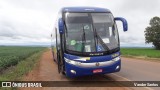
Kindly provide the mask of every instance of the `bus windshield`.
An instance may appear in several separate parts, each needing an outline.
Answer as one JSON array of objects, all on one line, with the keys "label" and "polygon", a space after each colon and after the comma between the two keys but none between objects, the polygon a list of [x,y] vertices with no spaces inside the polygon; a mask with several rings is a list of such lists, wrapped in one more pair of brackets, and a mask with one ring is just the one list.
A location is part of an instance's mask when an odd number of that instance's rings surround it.
[{"label": "bus windshield", "polygon": [[69,50],[80,52],[102,52],[111,50],[116,48],[119,47],[118,33],[116,25],[115,25],[113,17],[111,13],[67,13],[69,12],[65,13],[65,18],[66,28],[65,33],[66,43],[66,49]]}]

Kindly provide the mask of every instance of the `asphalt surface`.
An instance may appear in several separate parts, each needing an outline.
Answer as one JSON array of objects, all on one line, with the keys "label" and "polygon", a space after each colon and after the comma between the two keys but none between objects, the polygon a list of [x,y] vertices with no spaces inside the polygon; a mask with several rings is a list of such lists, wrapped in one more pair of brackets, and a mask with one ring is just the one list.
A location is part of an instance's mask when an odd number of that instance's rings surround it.
[{"label": "asphalt surface", "polygon": [[137,81],[160,81],[160,62],[153,62],[144,60],[140,60],[131,58],[126,58],[122,57],[122,67],[120,72],[116,73],[118,75],[126,78],[130,80]]},{"label": "asphalt surface", "polygon": [[[26,75],[24,78],[25,81],[76,81],[80,80],[89,81],[127,81],[160,81],[160,63],[156,62],[152,62],[143,60],[139,60],[130,58],[126,58],[122,57],[122,64],[121,71],[116,73],[107,74],[103,75],[99,75],[87,76],[76,78],[71,79],[59,74],[57,70],[57,65],[53,61],[52,55],[50,50],[43,54],[40,60],[40,61],[35,69]],[[160,90],[160,88],[140,87],[53,87],[51,88],[21,88],[19,89],[26,90],[65,90],[104,90]],[[85,84],[90,84],[86,82]],[[98,82],[95,84],[99,84]]]},{"label": "asphalt surface", "polygon": [[[148,61],[141,59],[127,58],[123,57],[121,58],[122,60],[122,67],[120,72],[115,73],[115,75],[116,75],[124,79],[124,80],[131,81],[160,81],[160,62],[156,62]],[[152,87],[150,88],[147,89],[160,90],[160,87]]]}]

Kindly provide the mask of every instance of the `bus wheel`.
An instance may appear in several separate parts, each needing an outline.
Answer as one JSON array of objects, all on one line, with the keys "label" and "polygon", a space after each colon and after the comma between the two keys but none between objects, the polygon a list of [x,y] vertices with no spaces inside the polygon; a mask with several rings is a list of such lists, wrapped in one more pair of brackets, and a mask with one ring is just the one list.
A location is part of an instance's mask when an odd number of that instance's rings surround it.
[{"label": "bus wheel", "polygon": [[61,73],[61,67],[60,56],[58,52],[58,56],[57,54],[58,58],[57,59],[58,68],[58,72]]},{"label": "bus wheel", "polygon": [[64,71],[62,71],[62,75],[66,75],[66,72]]},{"label": "bus wheel", "polygon": [[63,65],[62,64],[61,69],[62,75],[66,75],[66,73]]},{"label": "bus wheel", "polygon": [[54,57],[54,53],[55,52],[51,51],[53,57],[53,61],[56,62],[55,58]]},{"label": "bus wheel", "polygon": [[57,56],[58,56],[58,61],[57,59],[58,65],[58,72],[61,73],[63,74],[61,75],[66,75],[65,72],[64,66],[62,60],[62,56],[60,55],[60,51]]}]

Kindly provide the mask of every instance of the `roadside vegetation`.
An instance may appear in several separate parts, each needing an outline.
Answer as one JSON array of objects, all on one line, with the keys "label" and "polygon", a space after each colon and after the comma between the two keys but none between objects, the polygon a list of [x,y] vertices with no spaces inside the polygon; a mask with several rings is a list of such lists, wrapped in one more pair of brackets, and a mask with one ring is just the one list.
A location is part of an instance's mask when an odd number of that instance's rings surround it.
[{"label": "roadside vegetation", "polygon": [[[18,81],[22,79],[23,75],[27,74],[30,70],[31,71],[38,61],[42,53],[43,52],[47,49],[43,47],[13,47],[1,46],[0,49],[0,81]],[[16,89],[18,88],[0,88],[0,89],[11,90]]]},{"label": "roadside vegetation", "polygon": [[19,62],[34,54],[35,53],[36,53],[42,50],[43,49],[45,48],[39,47],[13,47],[1,46],[0,49],[0,71],[2,71],[8,67],[13,66],[17,64],[19,63],[17,62]]},{"label": "roadside vegetation", "polygon": [[159,59],[160,61],[160,50],[156,50],[152,48],[121,48],[121,52],[122,56],[131,57],[135,57],[147,59]]},{"label": "roadside vegetation", "polygon": [[154,45],[155,49],[160,50],[160,17],[154,16],[156,17],[151,18],[149,25],[150,26],[147,26],[144,32],[145,34],[145,42],[148,43],[152,43]]}]

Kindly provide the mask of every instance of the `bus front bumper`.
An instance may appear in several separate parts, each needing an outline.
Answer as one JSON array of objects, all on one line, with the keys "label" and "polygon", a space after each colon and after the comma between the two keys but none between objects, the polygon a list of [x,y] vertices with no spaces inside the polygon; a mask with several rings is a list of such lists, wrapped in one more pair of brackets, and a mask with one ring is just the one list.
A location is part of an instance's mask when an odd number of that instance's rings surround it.
[{"label": "bus front bumper", "polygon": [[72,77],[70,78],[75,77],[88,75],[99,74],[104,74],[116,72],[120,71],[121,67],[121,60],[120,58],[116,58],[116,59],[104,62],[100,62],[86,63],[75,62],[75,61],[65,59],[65,66],[66,76],[68,77]]}]

